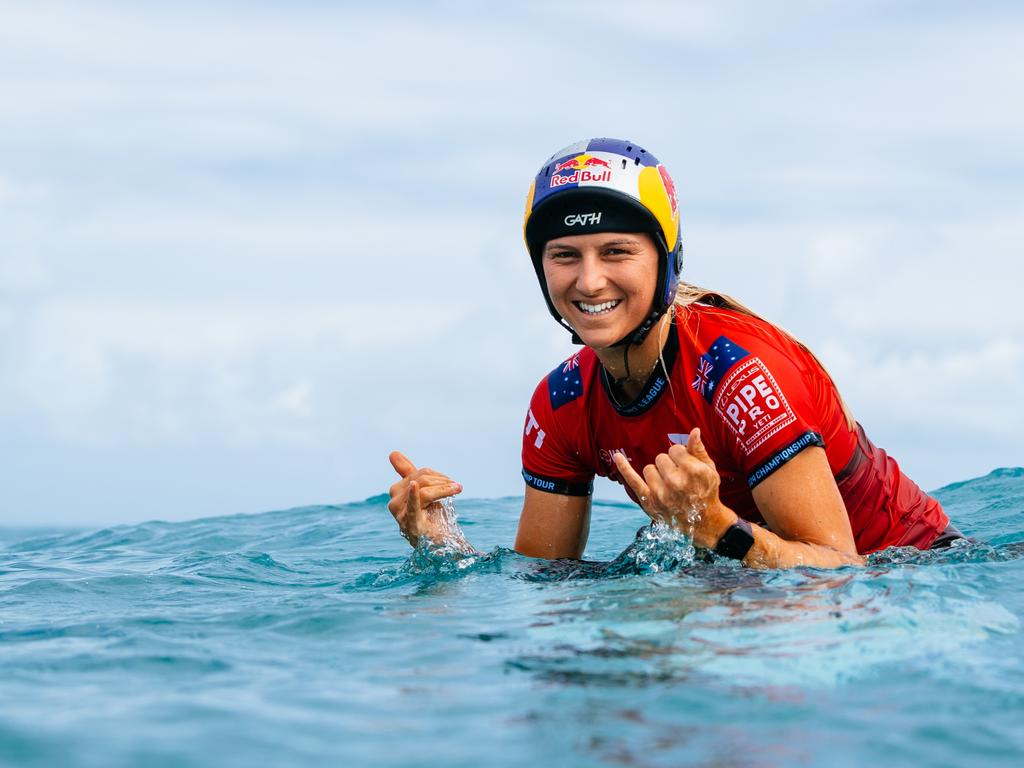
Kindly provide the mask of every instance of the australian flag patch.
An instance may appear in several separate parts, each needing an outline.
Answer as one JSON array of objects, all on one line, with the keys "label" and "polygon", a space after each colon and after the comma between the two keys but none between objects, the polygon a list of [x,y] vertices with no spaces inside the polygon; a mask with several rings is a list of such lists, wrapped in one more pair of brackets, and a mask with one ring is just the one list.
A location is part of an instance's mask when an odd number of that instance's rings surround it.
[{"label": "australian flag patch", "polygon": [[583,385],[580,371],[579,352],[554,369],[547,378],[547,383],[551,406],[553,411],[581,396],[583,392]]},{"label": "australian flag patch", "polygon": [[703,396],[708,403],[712,403],[719,383],[728,371],[740,361],[749,356],[749,352],[733,342],[723,335],[717,338],[710,347],[699,359],[697,365],[697,374],[690,386],[696,391]]}]

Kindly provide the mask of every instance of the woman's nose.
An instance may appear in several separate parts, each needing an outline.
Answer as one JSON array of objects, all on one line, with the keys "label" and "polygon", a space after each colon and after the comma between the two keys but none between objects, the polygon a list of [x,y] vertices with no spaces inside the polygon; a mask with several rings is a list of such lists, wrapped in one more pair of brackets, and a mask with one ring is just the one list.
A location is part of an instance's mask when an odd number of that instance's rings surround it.
[{"label": "woman's nose", "polygon": [[580,260],[576,283],[577,290],[584,295],[597,296],[605,286],[606,280],[601,262],[595,255],[584,254]]}]

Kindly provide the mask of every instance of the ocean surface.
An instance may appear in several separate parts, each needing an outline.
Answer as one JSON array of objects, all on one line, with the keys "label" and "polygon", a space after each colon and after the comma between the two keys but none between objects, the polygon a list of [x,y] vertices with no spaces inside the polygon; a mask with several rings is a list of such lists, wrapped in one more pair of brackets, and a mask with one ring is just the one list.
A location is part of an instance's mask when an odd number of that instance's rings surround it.
[{"label": "ocean surface", "polygon": [[473,557],[409,549],[379,496],[355,503],[172,523],[156,522],[98,530],[0,530],[0,764],[23,766],[248,766],[303,765],[404,766],[963,766],[1021,766],[1024,758],[1024,469],[1005,469],[936,491],[955,522],[975,539],[939,553],[888,549],[863,568],[758,572],[696,558],[685,539],[645,526],[644,514],[629,505],[596,503],[589,547],[583,563],[534,561],[510,552],[521,499],[459,499],[455,508],[468,537],[485,555]]}]

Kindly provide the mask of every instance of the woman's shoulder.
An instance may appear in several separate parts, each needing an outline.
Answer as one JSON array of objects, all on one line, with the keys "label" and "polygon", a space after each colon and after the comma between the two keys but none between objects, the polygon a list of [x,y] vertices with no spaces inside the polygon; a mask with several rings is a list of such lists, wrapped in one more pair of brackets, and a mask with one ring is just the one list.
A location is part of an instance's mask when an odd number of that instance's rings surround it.
[{"label": "woman's shoulder", "polygon": [[699,302],[676,307],[676,318],[681,343],[685,344],[687,339],[697,346],[709,347],[723,338],[734,344],[743,343],[758,347],[764,346],[781,351],[788,350],[793,344],[793,339],[776,325],[760,317],[732,308]]},{"label": "woman's shoulder", "polygon": [[552,411],[556,411],[573,402],[584,399],[585,395],[590,391],[598,363],[595,353],[588,347],[584,347],[559,363],[548,373],[542,377],[535,388],[534,399],[543,398],[548,402]]}]

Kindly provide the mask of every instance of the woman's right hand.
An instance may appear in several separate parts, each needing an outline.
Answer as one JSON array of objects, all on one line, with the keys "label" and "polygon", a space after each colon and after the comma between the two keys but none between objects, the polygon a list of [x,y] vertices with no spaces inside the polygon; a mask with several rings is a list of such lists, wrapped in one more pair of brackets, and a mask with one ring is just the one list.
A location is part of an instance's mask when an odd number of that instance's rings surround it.
[{"label": "woman's right hand", "polygon": [[428,468],[417,469],[409,459],[397,450],[389,454],[389,460],[401,479],[390,487],[388,508],[398,523],[402,534],[415,547],[422,536],[426,536],[437,544],[443,543],[446,537],[444,512],[439,501],[462,492],[462,486],[445,475]]}]

